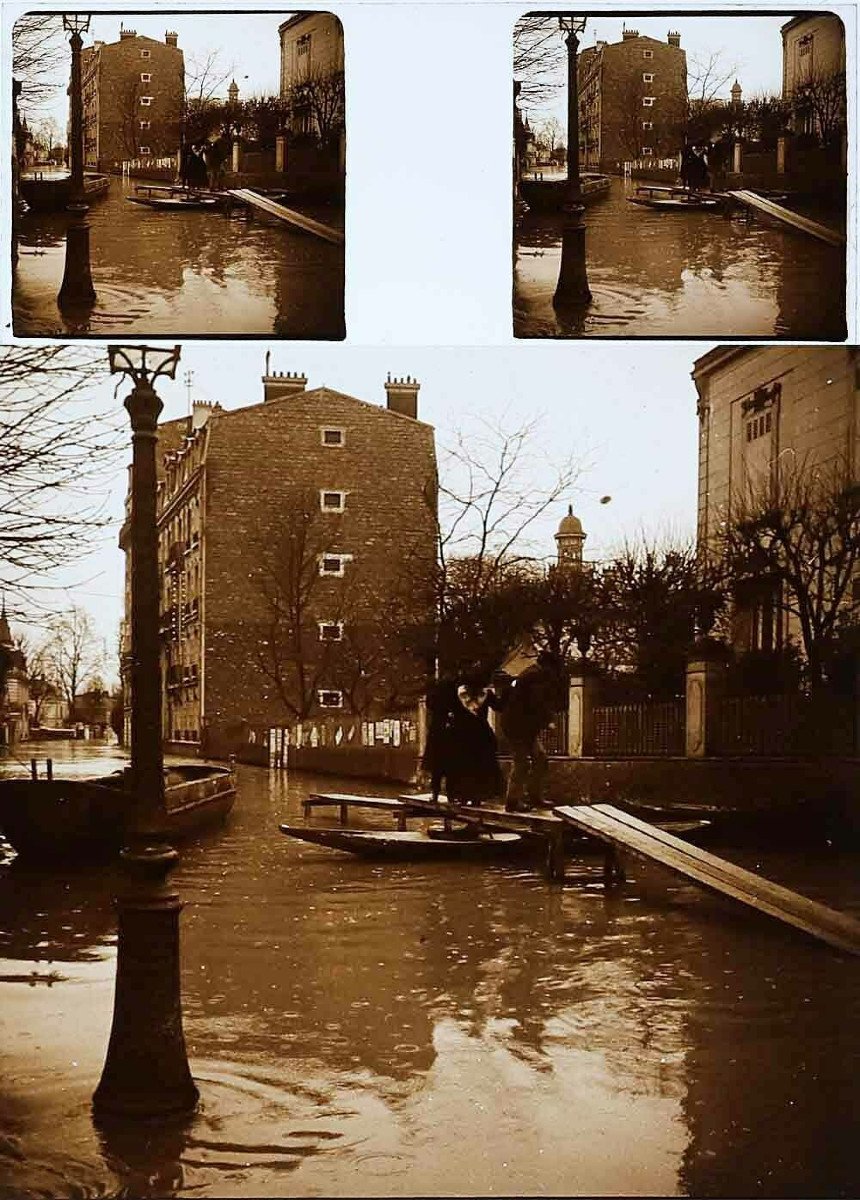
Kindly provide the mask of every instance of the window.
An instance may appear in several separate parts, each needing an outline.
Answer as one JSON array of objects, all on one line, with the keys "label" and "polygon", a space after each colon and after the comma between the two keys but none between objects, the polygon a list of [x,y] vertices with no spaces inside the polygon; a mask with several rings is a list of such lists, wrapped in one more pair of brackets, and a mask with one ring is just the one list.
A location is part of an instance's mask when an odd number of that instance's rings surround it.
[{"label": "window", "polygon": [[642,123],[642,130],[652,130],[654,127],[653,122],[645,119]]},{"label": "window", "polygon": [[336,490],[321,490],[320,495],[320,502],[321,510],[325,512],[343,512],[345,509],[346,498],[347,492]]},{"label": "window", "polygon": [[320,431],[321,437],[321,444],[325,446],[339,447],[345,445],[345,430],[340,427],[322,427]]},{"label": "window", "polygon": [[768,411],[753,418],[746,423],[746,438],[747,442],[754,441],[772,432],[772,412]]},{"label": "window", "polygon": [[151,125],[150,121],[146,120],[141,120],[139,123],[139,128],[142,130],[148,130]]},{"label": "window", "polygon": [[653,107],[655,101],[655,97],[643,97],[642,101],[643,107]]},{"label": "window", "polygon": [[151,82],[152,78],[151,73],[140,73],[140,83],[147,83]]},{"label": "window", "polygon": [[296,50],[299,57],[309,55],[311,42],[311,34],[309,33],[298,37],[296,44]]},{"label": "window", "polygon": [[321,708],[342,708],[343,704],[343,695],[341,690],[337,689],[322,689],[318,691],[318,701]]},{"label": "window", "polygon": [[345,573],[345,567],[348,562],[352,560],[352,555],[336,553],[324,554],[319,557],[319,575],[326,576],[343,577]]},{"label": "window", "polygon": [[642,81],[646,83],[650,83],[654,81],[654,73],[643,73]]},{"label": "window", "polygon": [[148,49],[140,49],[140,59],[151,59],[151,51]]},{"label": "window", "polygon": [[151,106],[153,97],[149,96],[141,96],[139,102],[141,106]]},{"label": "window", "polygon": [[343,622],[339,621],[320,621],[318,625],[320,641],[339,641],[343,640]]},{"label": "window", "polygon": [[643,146],[641,149],[641,156],[645,157],[649,157],[653,155],[653,151],[652,147],[648,146]]},{"label": "window", "polygon": [[643,59],[648,60],[653,59],[654,55],[653,50],[646,49],[642,51],[642,55]]},{"label": "window", "polygon": [[151,152],[150,147],[142,145],[139,148],[139,155],[149,155]]}]

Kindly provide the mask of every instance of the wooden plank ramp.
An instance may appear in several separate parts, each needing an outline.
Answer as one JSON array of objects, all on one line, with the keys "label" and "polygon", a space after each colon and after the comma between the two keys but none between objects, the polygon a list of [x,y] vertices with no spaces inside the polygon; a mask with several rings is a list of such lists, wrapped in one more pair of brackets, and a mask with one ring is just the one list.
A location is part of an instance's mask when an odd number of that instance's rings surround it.
[{"label": "wooden plank ramp", "polygon": [[617,848],[629,850],[670,869],[711,890],[746,904],[758,911],[782,921],[843,951],[860,955],[860,921],[801,895],[690,844],[609,804],[576,806],[559,806],[553,810],[563,821]]},{"label": "wooden plank ramp", "polygon": [[726,194],[739,203],[791,227],[834,246],[842,246],[845,242],[845,237],[840,233],[800,215],[747,189],[728,191]]},{"label": "wooden plank ramp", "polygon": [[244,203],[256,208],[287,223],[336,245],[343,245],[345,240],[344,233],[332,227],[304,215],[264,196],[250,188],[229,189],[229,195]]},{"label": "wooden plank ramp", "polygon": [[400,829],[405,828],[405,817],[425,815],[425,808],[412,806],[404,799],[341,793],[309,793],[301,803],[305,817],[315,808],[325,808],[338,807],[340,824],[347,825],[349,808],[356,808],[393,813]]}]

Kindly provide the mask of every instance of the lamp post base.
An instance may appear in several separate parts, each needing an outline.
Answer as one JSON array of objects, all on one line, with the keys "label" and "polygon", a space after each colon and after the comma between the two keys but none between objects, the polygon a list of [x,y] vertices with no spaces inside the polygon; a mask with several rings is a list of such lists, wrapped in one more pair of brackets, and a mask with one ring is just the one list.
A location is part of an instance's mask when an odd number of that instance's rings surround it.
[{"label": "lamp post base", "polygon": [[57,299],[60,310],[91,307],[95,303],[96,295],[91,276],[89,232],[89,226],[84,219],[88,207],[84,205],[69,205],[68,210],[72,217],[66,236],[66,252],[64,277]]},{"label": "lamp post base", "polygon": [[176,851],[164,845],[147,845],[123,851],[121,857],[131,879],[127,890],[118,897],[118,947],[113,1021],[103,1074],[92,1101],[95,1119],[126,1118],[161,1118],[194,1110],[200,1095],[190,1073],[182,1026],[179,948],[179,914],[182,904],[167,882],[167,875],[179,859]]},{"label": "lamp post base", "polygon": [[583,219],[584,210],[582,206],[572,206],[567,209],[562,234],[560,269],[553,304],[556,308],[585,305],[591,301],[592,295],[588,284],[585,249],[586,228]]}]

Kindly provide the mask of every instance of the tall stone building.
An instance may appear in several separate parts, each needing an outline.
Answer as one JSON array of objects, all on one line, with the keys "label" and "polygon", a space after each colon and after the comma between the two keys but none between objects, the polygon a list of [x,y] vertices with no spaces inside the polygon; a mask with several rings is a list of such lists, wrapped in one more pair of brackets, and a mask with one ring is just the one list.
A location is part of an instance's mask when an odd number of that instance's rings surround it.
[{"label": "tall stone building", "polygon": [[[698,540],[702,547],[717,545],[721,530],[745,502],[745,498],[760,491],[762,481],[776,481],[788,472],[845,463],[854,482],[860,482],[860,358],[855,347],[753,346],[723,346],[710,351],[695,361],[693,378],[698,394],[699,435]],[[738,649],[773,649],[793,632],[776,591],[765,579],[736,603],[734,638]],[[855,598],[860,579],[854,579]]]},{"label": "tall stone building", "polygon": [[[162,579],[161,631],[164,740],[216,756],[239,751],[270,728],[289,725],[326,710],[375,716],[414,699],[423,689],[425,664],[405,649],[399,635],[405,622],[432,616],[431,580],[436,550],[436,468],[433,428],[417,419],[417,381],[388,379],[385,408],[324,387],[307,390],[305,376],[267,373],[262,402],[232,410],[196,403],[191,416],[160,426],[158,514]],[[127,553],[126,614],[130,612],[127,521],[119,541]]]},{"label": "tall stone building", "polygon": [[178,153],[184,90],[184,57],[175,32],[167,32],[163,43],[138,34],[134,30],[121,28],[119,41],[111,43],[98,42],[82,51],[81,63],[84,110],[84,143],[85,165],[90,169],[109,170],[126,160],[168,157]]},{"label": "tall stone building", "polygon": [[846,64],[845,29],[841,19],[833,13],[817,12],[795,17],[781,26],[783,61],[783,97],[790,102],[792,127],[795,133],[811,135],[828,142],[840,136],[844,141],[846,112],[845,78]]},{"label": "tall stone building", "polygon": [[621,43],[600,42],[582,51],[578,58],[578,89],[580,113],[580,161],[586,167],[612,172],[620,171],[623,163],[637,159],[666,157],[678,153],[687,103],[687,76],[686,53],[680,46],[680,33],[670,31],[665,43],[634,30],[625,30]]},{"label": "tall stone building", "polygon": [[26,657],[22,651],[16,647],[8,622],[4,601],[0,615],[0,745],[9,745],[27,738],[29,730],[29,692]]},{"label": "tall stone building", "polygon": [[344,36],[341,21],[334,15],[323,11],[295,14],[279,27],[280,53],[280,89],[282,97],[289,97],[294,101],[291,127],[293,133],[310,134],[325,138],[330,130],[343,125]]}]

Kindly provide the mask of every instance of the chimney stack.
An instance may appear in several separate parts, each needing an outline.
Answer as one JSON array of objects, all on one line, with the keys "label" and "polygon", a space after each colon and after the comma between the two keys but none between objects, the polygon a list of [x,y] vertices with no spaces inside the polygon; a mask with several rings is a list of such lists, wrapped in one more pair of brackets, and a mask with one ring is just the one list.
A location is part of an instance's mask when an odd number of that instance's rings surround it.
[{"label": "chimney stack", "polygon": [[634,29],[624,29],[622,36],[624,41],[636,39],[640,37],[639,31]]},{"label": "chimney stack", "polygon": [[178,47],[178,33],[174,31],[167,31],[165,34],[165,42],[167,46]]},{"label": "chimney stack", "polygon": [[306,390],[307,380],[306,375],[295,372],[276,372],[272,374],[266,374],[261,378],[264,385],[264,402],[278,401],[302,393]]},{"label": "chimney stack", "polygon": [[413,419],[417,419],[417,401],[420,385],[418,381],[412,379],[411,375],[398,379],[389,373],[385,385],[388,411],[397,412]]},{"label": "chimney stack", "polygon": [[126,29],[121,26],[120,33],[120,40],[124,40],[137,37],[136,30],[130,29]]},{"label": "chimney stack", "polygon": [[681,32],[671,31],[668,34],[668,45],[676,47],[680,47],[681,41]]}]

